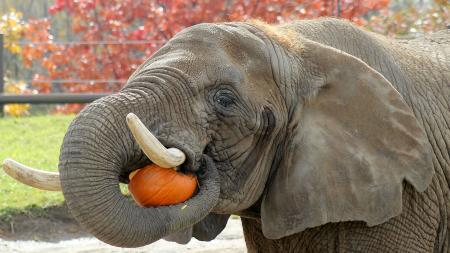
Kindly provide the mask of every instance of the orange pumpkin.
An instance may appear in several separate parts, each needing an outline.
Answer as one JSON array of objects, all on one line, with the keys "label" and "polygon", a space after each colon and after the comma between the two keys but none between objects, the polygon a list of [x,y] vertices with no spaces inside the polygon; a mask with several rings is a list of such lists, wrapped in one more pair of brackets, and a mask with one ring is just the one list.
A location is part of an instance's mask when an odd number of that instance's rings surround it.
[{"label": "orange pumpkin", "polygon": [[162,168],[154,164],[151,164],[141,169],[134,171],[129,175],[130,181],[128,185],[128,188],[134,199],[140,206],[149,207],[172,205],[180,203],[190,198],[195,192],[197,185],[197,180],[194,174],[186,174],[179,172],[172,168]]}]

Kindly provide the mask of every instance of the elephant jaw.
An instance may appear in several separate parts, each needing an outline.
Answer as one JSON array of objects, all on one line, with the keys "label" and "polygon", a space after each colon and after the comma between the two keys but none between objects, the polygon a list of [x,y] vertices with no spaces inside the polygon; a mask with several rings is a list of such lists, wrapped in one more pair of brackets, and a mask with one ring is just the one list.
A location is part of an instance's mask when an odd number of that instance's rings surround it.
[{"label": "elephant jaw", "polygon": [[[126,118],[129,129],[142,150],[153,163],[164,168],[175,168],[185,162],[186,156],[182,151],[176,148],[165,148],[157,138],[149,131],[135,114],[129,113]],[[6,159],[3,163],[3,168],[6,173],[13,178],[22,183],[42,190],[53,191],[61,191],[60,176],[58,172],[50,172],[32,168],[16,161],[12,159]]]}]

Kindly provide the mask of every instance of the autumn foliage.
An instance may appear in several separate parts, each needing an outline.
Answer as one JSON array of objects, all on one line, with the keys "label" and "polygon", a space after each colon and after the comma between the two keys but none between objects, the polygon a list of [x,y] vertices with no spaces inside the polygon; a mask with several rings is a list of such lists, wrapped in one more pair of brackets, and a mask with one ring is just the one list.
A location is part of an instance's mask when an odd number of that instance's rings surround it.
[{"label": "autumn foliage", "polygon": [[426,33],[438,30],[446,29],[446,26],[450,25],[450,0],[434,0],[432,6],[425,8],[419,5],[413,5],[411,1],[403,8],[397,10],[393,10],[386,8],[380,10],[379,15],[372,16],[366,26],[375,32],[391,36],[395,36],[399,37],[404,36],[408,36],[412,33]]},{"label": "autumn foliage", "polygon": [[[50,15],[64,14],[70,16],[71,24],[71,32],[81,43],[69,43],[61,44],[55,43],[55,37],[50,32],[51,24],[48,19],[29,21],[26,27],[25,40],[36,43],[25,46],[22,51],[23,65],[40,64],[44,71],[33,76],[33,86],[41,93],[53,92],[55,85],[48,80],[70,80],[57,85],[60,92],[113,92],[119,90],[133,71],[168,39],[185,27],[204,22],[211,22],[244,20],[250,18],[257,18],[270,22],[283,22],[293,19],[337,15],[337,1],[312,1],[300,0],[294,1],[280,0],[276,1],[262,0],[243,1],[245,0],[221,1],[200,0],[194,1],[168,0],[164,1],[146,0],[114,0],[56,0],[49,10]],[[363,14],[388,6],[389,0],[380,1],[341,1],[340,16],[364,25]],[[75,112],[82,108],[78,105],[67,105],[60,109],[66,112]],[[89,83],[82,80],[94,80]]]}]

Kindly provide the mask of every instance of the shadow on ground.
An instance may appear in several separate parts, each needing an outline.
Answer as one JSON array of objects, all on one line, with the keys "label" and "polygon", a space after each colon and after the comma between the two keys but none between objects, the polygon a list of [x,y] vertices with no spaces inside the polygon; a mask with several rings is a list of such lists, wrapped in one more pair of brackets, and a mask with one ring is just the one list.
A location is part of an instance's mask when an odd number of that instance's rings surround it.
[{"label": "shadow on ground", "polygon": [[74,219],[69,212],[65,204],[58,206],[54,206],[43,208],[41,207],[31,206],[24,209],[16,209],[2,210],[2,213],[0,217],[0,239],[7,240],[13,241],[18,240],[29,240],[51,242],[55,242],[65,240],[90,236]]}]

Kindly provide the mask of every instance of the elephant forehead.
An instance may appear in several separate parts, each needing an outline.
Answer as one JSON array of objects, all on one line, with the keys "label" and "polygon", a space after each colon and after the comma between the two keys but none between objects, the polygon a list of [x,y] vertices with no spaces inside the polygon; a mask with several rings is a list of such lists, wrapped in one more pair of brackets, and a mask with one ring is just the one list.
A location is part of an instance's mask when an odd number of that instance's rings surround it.
[{"label": "elephant forehead", "polygon": [[185,43],[181,43],[175,44],[171,43],[164,47],[164,53],[159,53],[150,59],[141,70],[145,72],[147,69],[165,67],[172,67],[182,71],[185,74],[197,81],[200,79],[207,79],[210,81],[222,81],[230,83],[242,82],[245,78],[250,76],[257,77],[271,72],[269,61],[261,57],[255,57],[255,54],[248,53],[243,50],[237,50],[222,46],[223,47],[216,46],[213,48],[207,46],[203,48],[199,47],[194,48]]},{"label": "elephant forehead", "polygon": [[223,58],[224,53],[236,62],[243,64],[257,59],[262,60],[267,60],[268,55],[267,55],[265,43],[258,37],[249,31],[244,27],[231,23],[229,24],[201,24],[185,29],[179,33],[167,43],[173,48],[184,48],[198,55],[207,55],[211,58]]},{"label": "elephant forehead", "polygon": [[147,63],[145,67],[141,69],[141,73],[151,69],[168,67],[177,69],[181,71],[193,81],[193,84],[208,82],[215,82],[222,81],[228,83],[235,83],[242,82],[244,77],[243,74],[243,68],[237,64],[234,60],[221,49],[216,50],[210,54],[202,52],[197,53],[184,49],[173,49],[164,54],[154,58]]},{"label": "elephant forehead", "polygon": [[268,53],[262,41],[246,29],[238,24],[221,25],[211,24],[202,24],[184,30],[178,34],[165,45],[157,52],[137,71],[135,75],[139,75],[139,73],[149,73],[151,69],[168,67],[176,69],[182,72],[192,82],[188,83],[196,90],[200,90],[208,86],[218,84],[235,84],[242,87],[241,84],[248,84],[244,86],[250,89],[258,87],[272,79],[272,72]]}]

